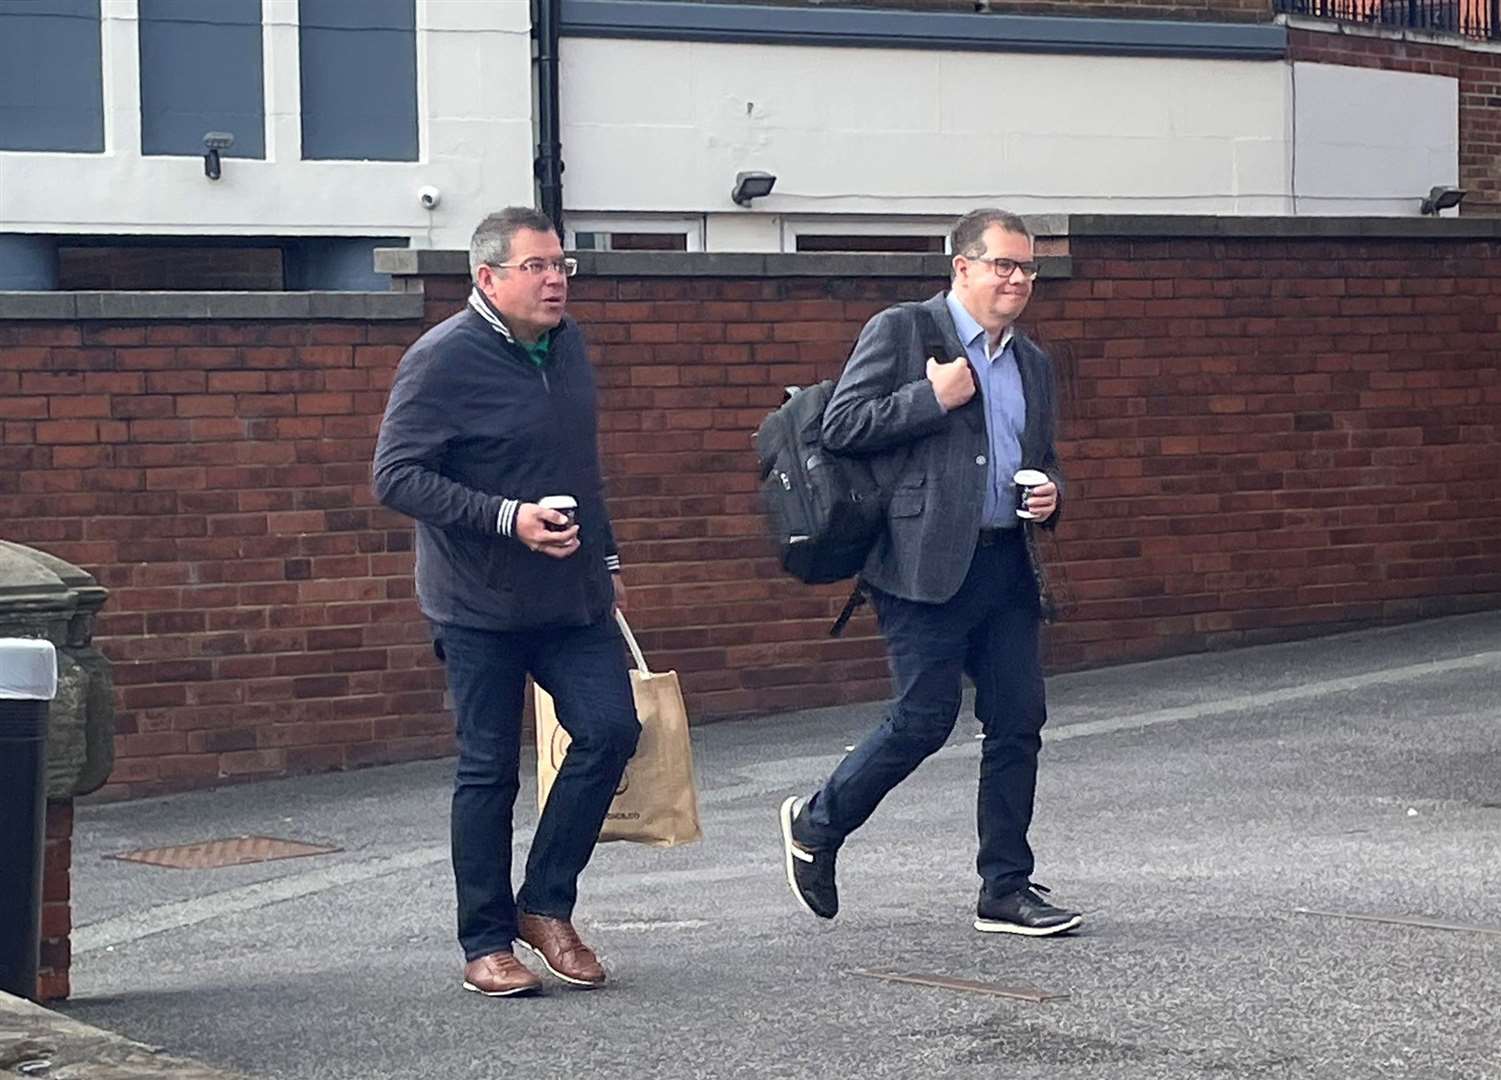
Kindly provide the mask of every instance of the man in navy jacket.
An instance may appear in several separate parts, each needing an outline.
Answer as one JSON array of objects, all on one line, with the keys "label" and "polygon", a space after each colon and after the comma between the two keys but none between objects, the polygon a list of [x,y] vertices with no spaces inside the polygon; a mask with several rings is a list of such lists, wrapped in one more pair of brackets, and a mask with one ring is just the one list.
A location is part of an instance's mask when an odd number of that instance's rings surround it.
[{"label": "man in navy jacket", "polygon": [[[487,217],[472,235],[470,259],[474,288],[464,309],[423,335],[402,357],[375,448],[373,487],[379,502],[416,519],[416,584],[421,609],[433,625],[435,652],[444,661],[456,716],[459,757],[452,805],[451,834],[465,988],[493,997],[537,991],[541,981],[513,955],[513,941],[531,950],[553,975],[574,986],[603,984],[606,973],[571,925],[578,883],[640,731],[613,607],[625,605],[618,556],[604,501],[597,445],[596,389],[582,334],[565,312],[569,278],[576,268],[546,215],[515,206]],[[560,723],[573,739],[534,834],[521,889],[512,897],[512,811],[518,788],[520,730],[527,674],[554,697]],[[538,504],[548,496],[573,496],[577,519]]]}]

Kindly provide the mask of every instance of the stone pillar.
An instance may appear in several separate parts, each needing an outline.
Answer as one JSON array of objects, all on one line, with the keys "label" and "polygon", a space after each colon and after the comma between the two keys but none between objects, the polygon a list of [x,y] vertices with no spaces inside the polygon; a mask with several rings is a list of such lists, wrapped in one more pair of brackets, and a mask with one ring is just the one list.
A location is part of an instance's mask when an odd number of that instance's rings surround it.
[{"label": "stone pillar", "polygon": [[[58,692],[49,712],[47,752],[47,820],[39,996],[43,1001],[68,997],[69,990],[71,911],[70,871],[73,799],[102,787],[113,764],[114,704],[109,663],[92,644],[95,617],[109,594],[89,574],[67,562],[32,548],[0,540],[0,636],[46,638],[57,648]],[[4,864],[4,853],[0,853],[0,873]]]}]

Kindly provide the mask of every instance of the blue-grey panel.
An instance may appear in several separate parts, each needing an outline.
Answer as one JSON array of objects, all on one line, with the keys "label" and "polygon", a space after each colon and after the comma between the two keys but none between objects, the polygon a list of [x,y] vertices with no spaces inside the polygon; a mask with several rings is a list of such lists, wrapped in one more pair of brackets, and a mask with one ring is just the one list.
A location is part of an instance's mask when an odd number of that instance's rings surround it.
[{"label": "blue-grey panel", "polygon": [[0,291],[40,291],[56,289],[58,277],[58,257],[56,240],[52,237],[21,234],[0,234]]},{"label": "blue-grey panel", "polygon": [[323,29],[383,29],[412,31],[415,27],[414,0],[301,0],[299,7],[299,24],[305,28],[310,26]]},{"label": "blue-grey panel", "polygon": [[415,0],[300,0],[302,158],[307,159],[412,161],[418,158],[415,15]]},{"label": "blue-grey panel", "polygon": [[141,78],[142,153],[149,155],[195,155],[203,153],[203,135],[210,130],[234,134],[234,146],[223,154],[230,157],[265,158],[261,1],[254,0],[139,0],[139,43]]},{"label": "blue-grey panel", "polygon": [[408,242],[402,238],[322,237],[288,241],[284,248],[288,288],[307,290],[362,291],[385,291],[390,289],[390,276],[374,270],[374,249],[404,247]]},{"label": "blue-grey panel", "polygon": [[783,7],[748,4],[684,2],[680,0],[562,0],[562,34],[578,37],[745,42],[924,49],[1276,59],[1286,55],[1287,28],[1275,25],[913,11]]},{"label": "blue-grey panel", "polygon": [[104,150],[100,15],[100,0],[0,0],[0,150],[99,152]]}]

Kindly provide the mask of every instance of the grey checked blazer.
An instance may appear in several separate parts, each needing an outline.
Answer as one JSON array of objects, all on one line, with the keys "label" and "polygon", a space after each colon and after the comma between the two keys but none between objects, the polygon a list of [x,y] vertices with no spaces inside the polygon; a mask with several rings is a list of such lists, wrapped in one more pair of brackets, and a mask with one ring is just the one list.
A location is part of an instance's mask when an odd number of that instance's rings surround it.
[{"label": "grey checked blazer", "polygon": [[[989,449],[983,403],[979,394],[963,406],[945,415],[926,376],[926,359],[913,303],[892,306],[876,315],[864,327],[825,411],[821,438],[830,451],[867,457],[884,491],[890,494],[886,528],[867,560],[861,576],[874,588],[914,602],[941,603],[952,598],[965,578],[977,546]],[[1038,346],[1019,333],[1013,339],[1026,405],[1021,467],[1043,470],[1058,485],[1061,512],[1063,480],[1055,451],[1056,419],[1052,362]],[[946,342],[945,361],[966,355],[941,292],[920,305],[932,313]],[[1032,543],[1027,544],[1046,612],[1049,600]],[[1056,510],[1043,527],[1054,527],[1060,516]]]}]

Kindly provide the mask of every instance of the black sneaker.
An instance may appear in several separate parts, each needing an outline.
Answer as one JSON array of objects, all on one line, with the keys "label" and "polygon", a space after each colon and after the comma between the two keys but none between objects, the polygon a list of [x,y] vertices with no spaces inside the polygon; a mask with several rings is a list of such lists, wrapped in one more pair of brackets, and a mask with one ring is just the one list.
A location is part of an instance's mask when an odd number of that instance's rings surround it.
[{"label": "black sneaker", "polygon": [[801,906],[810,913],[824,919],[832,919],[838,912],[838,900],[835,876],[835,850],[808,850],[795,842],[792,831],[793,821],[801,811],[806,799],[790,796],[781,805],[779,813],[788,885]]},{"label": "black sneaker", "polygon": [[987,933],[1008,933],[1037,937],[1053,935],[1073,930],[1082,924],[1083,914],[1057,907],[1044,900],[1041,895],[1050,892],[1045,886],[1030,884],[1025,888],[999,897],[990,897],[982,890],[974,926],[976,930]]}]

